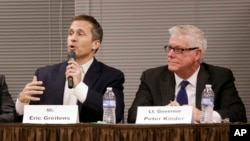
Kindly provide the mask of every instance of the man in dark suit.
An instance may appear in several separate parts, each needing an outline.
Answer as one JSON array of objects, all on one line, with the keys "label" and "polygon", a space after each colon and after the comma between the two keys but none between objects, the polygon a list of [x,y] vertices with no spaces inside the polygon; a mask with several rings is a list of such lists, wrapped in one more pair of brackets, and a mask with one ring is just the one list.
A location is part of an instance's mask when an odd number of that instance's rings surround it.
[{"label": "man in dark suit", "polygon": [[193,114],[192,118],[194,123],[199,123],[201,116],[201,95],[206,84],[211,84],[215,94],[213,117],[213,122],[218,123],[224,119],[229,118],[230,122],[247,122],[245,107],[238,93],[234,83],[235,80],[231,69],[210,65],[202,62],[203,56],[207,47],[207,42],[203,31],[196,27],[191,25],[181,25],[179,26],[175,26],[169,29],[170,35],[169,43],[165,48],[167,55],[167,65],[155,68],[149,69],[143,72],[141,78],[141,83],[136,94],[136,96],[128,112],[128,123],[132,123],[136,122],[137,110],[137,106],[152,106],[179,105],[176,99],[180,87],[180,83],[184,80],[189,82],[185,89],[187,94],[188,100],[187,105],[193,106]]},{"label": "man in dark suit", "polygon": [[15,118],[15,108],[14,103],[10,94],[8,90],[8,88],[7,84],[5,80],[5,76],[1,74],[0,75],[0,122],[13,122]]},{"label": "man in dark suit", "polygon": [[[123,119],[124,109],[124,96],[123,92],[124,74],[119,70],[106,65],[103,63],[98,61],[94,56],[101,44],[103,36],[103,31],[101,26],[94,17],[87,15],[81,15],[73,18],[71,25],[68,32],[68,52],[76,52],[76,59],[70,59],[64,62],[50,66],[43,67],[36,70],[35,75],[32,82],[28,83],[20,94],[16,102],[16,107],[18,115],[23,115],[23,108],[25,104],[69,105],[76,104],[80,107],[79,108],[80,122],[91,122],[102,121],[103,114],[102,99],[107,87],[112,87],[116,97],[116,121],[119,122]],[[73,89],[68,88],[68,80],[69,76],[73,78]]]}]

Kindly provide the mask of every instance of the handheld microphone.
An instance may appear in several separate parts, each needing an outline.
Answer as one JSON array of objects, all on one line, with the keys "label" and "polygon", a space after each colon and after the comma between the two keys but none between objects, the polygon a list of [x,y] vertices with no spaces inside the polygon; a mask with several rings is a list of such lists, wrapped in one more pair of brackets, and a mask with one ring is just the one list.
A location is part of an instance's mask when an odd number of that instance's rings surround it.
[{"label": "handheld microphone", "polygon": [[[75,60],[76,59],[76,55],[75,52],[72,51],[68,53],[68,60]],[[68,78],[68,88],[71,88],[69,89],[73,88],[73,84],[74,86],[73,82],[73,78],[74,77],[70,76]]]}]

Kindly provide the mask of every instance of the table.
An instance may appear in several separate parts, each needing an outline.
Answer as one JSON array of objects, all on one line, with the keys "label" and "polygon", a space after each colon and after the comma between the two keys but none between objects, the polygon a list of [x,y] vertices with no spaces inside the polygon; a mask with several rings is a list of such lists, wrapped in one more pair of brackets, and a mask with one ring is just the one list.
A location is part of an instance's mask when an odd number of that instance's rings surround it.
[{"label": "table", "polygon": [[116,124],[112,125],[108,124],[84,123],[74,124],[33,124],[11,123],[0,123],[0,141],[81,141],[145,141],[205,141],[229,141],[229,135],[230,125],[225,123],[221,124],[181,124],[159,125],[146,125],[124,124]]}]

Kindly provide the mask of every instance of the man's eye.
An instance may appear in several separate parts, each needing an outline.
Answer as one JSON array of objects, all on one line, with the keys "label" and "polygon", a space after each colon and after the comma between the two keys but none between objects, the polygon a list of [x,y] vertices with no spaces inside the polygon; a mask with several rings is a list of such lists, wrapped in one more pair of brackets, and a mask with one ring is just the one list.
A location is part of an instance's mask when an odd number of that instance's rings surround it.
[{"label": "man's eye", "polygon": [[72,32],[68,32],[68,35],[72,35],[74,33]]},{"label": "man's eye", "polygon": [[84,32],[81,32],[77,33],[81,36],[86,34]]},{"label": "man's eye", "polygon": [[175,48],[176,51],[182,51],[182,49],[180,48]]}]

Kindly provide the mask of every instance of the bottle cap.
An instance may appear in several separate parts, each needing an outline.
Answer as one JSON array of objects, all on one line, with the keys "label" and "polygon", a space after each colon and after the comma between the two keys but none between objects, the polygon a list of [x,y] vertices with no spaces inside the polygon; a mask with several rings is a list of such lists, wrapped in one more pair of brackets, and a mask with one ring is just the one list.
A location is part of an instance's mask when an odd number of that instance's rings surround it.
[{"label": "bottle cap", "polygon": [[107,90],[112,90],[112,87],[107,87]]},{"label": "bottle cap", "polygon": [[211,84],[207,84],[204,86],[208,87],[212,87],[212,85]]}]

